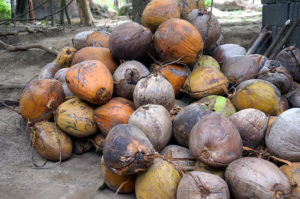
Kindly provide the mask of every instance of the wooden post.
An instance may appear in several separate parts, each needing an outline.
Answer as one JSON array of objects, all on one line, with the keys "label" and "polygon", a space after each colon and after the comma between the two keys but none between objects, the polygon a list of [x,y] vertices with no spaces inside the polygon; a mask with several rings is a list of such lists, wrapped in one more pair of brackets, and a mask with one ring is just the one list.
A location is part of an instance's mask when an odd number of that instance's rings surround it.
[{"label": "wooden post", "polygon": [[[53,0],[49,0],[50,8],[51,15],[53,12]],[[50,16],[51,20],[51,26],[54,26],[54,16],[52,15]]]},{"label": "wooden post", "polygon": [[143,11],[146,6],[151,0],[132,0],[133,12],[133,19],[134,21],[140,23],[141,25],[141,19]]},{"label": "wooden post", "polygon": [[[60,24],[62,24],[63,26],[64,22],[64,11],[66,10],[62,10],[60,13]],[[62,8],[66,5],[65,4],[64,0],[61,0],[60,6],[61,5],[60,7]]]},{"label": "wooden post", "polygon": [[86,0],[77,0],[77,5],[80,17],[80,22],[85,25],[89,26],[93,26],[94,24],[92,13],[91,13],[88,1]]},{"label": "wooden post", "polygon": [[[65,10],[66,17],[69,25],[70,23],[71,25],[71,21],[68,13],[68,7],[66,7]],[[66,0],[62,0],[64,1],[64,5],[66,5]]]},{"label": "wooden post", "polygon": [[30,19],[32,19],[31,23],[34,23],[35,15],[34,14],[34,10],[33,1],[31,0],[29,0],[28,4],[29,3],[28,5],[29,9],[29,15]]},{"label": "wooden post", "polygon": [[15,0],[11,0],[11,18],[14,19],[14,27],[16,27],[16,13],[15,4]]}]

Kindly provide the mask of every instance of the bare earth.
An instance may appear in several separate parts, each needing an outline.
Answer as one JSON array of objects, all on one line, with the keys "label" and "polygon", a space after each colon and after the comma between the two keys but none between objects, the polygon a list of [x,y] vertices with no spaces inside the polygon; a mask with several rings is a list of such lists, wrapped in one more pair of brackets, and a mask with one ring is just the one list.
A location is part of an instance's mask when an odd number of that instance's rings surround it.
[{"label": "bare earth", "polygon": [[[68,160],[59,165],[50,162],[47,165],[48,169],[37,169],[33,167],[32,160],[32,150],[30,146],[28,136],[25,132],[20,124],[21,118],[18,114],[6,108],[0,108],[0,189],[1,199],[21,199],[25,198],[36,199],[80,199],[87,198],[104,199],[113,198],[126,199],[135,198],[134,194],[126,195],[117,195],[108,189],[100,192],[96,190],[103,181],[100,172],[100,156],[92,152],[79,156],[74,155]],[[10,52],[0,49],[0,100],[18,100],[25,84],[37,76],[42,67],[53,60],[55,56],[40,50],[34,50],[14,52]],[[5,37],[1,37],[4,41],[16,44],[18,43],[27,44],[40,44],[53,47],[59,50],[65,46],[72,45],[71,40],[76,33],[81,31],[91,29],[78,26],[73,26],[59,32],[53,31],[41,33],[32,33],[17,37],[13,36]],[[251,39],[255,38],[255,32],[259,33],[260,24],[249,25],[248,28],[236,26],[228,26],[224,27],[225,42],[233,42],[245,45],[249,45]],[[41,165],[43,161],[35,151],[34,156],[38,164]],[[116,25],[116,22],[111,22],[111,26]],[[244,33],[240,31],[245,29]],[[244,43],[246,38],[247,43]]]}]

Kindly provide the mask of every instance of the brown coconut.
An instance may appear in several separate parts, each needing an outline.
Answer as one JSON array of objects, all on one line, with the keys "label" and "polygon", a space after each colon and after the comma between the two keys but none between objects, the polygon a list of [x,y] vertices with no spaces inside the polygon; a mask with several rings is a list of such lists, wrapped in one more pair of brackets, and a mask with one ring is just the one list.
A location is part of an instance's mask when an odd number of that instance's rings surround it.
[{"label": "brown coconut", "polygon": [[237,44],[224,44],[214,49],[214,50],[212,54],[213,57],[222,65],[228,58],[236,56],[244,56],[246,53],[246,49],[243,47]]},{"label": "brown coconut", "polygon": [[277,199],[282,199],[287,197],[291,190],[289,182],[287,178],[280,170],[276,165],[268,161],[262,159],[251,157],[246,157],[233,161],[227,168],[225,174],[225,179],[228,184],[232,194],[234,198],[243,199],[260,199],[264,198]]},{"label": "brown coconut", "polygon": [[144,105],[138,108],[130,117],[128,121],[128,123],[137,127],[143,131],[150,141],[155,149],[158,151],[162,150],[167,144],[171,138],[172,134],[172,123],[170,115],[168,111],[165,107],[161,105],[150,104],[148,105]]},{"label": "brown coconut", "polygon": [[236,83],[240,83],[246,80],[255,78],[259,70],[259,66],[258,65],[254,60],[249,57],[245,56],[237,56],[233,57],[227,58],[225,62],[223,62],[222,67],[221,69],[225,76],[232,82]]},{"label": "brown coconut", "polygon": [[161,155],[162,155],[176,165],[177,165],[184,168],[189,168],[194,166],[196,161],[188,149],[184,147],[176,145],[168,145],[161,151]]},{"label": "brown coconut", "polygon": [[109,33],[104,31],[96,31],[90,34],[86,37],[86,44],[87,48],[89,46],[96,47],[109,48]]},{"label": "brown coconut", "polygon": [[133,96],[135,107],[137,108],[143,105],[152,104],[156,104],[164,106],[167,110],[171,110],[175,102],[175,96],[173,88],[169,81],[160,75],[155,74],[150,76],[149,76],[139,80],[134,90]]},{"label": "brown coconut", "polygon": [[118,59],[130,60],[134,60],[143,56],[146,52],[152,40],[152,35],[151,30],[137,23],[133,22],[127,22],[117,26],[112,32],[110,35],[109,44],[109,48],[112,56]]},{"label": "brown coconut", "polygon": [[267,130],[268,122],[268,118],[265,114],[265,113],[256,109],[248,108],[250,109],[245,109],[238,112],[234,114],[229,118],[237,128],[241,136],[243,143],[244,146],[254,148],[264,143],[264,139],[266,128]]},{"label": "brown coconut", "polygon": [[75,35],[73,39],[72,38],[73,47],[77,49],[77,50],[81,50],[79,49],[86,47],[86,39],[89,34],[93,33],[93,31],[84,31],[82,32],[81,32]]},{"label": "brown coconut", "polygon": [[196,102],[191,104],[187,106],[182,110],[178,113],[173,122],[173,135],[177,143],[184,146],[188,147],[189,141],[189,137],[191,130],[196,123],[204,116],[210,113],[213,113],[207,107],[203,106],[199,103]]},{"label": "brown coconut", "polygon": [[111,129],[109,133],[106,138],[104,147],[103,152],[104,160],[106,165],[110,170],[119,175],[130,174],[136,173],[143,172],[151,165],[155,151],[151,143],[145,134],[138,128],[132,125],[126,124],[120,124]]},{"label": "brown coconut", "polygon": [[116,96],[123,97],[131,100],[133,99],[133,95],[134,89],[137,83],[141,78],[150,74],[149,70],[141,63],[137,61],[133,60],[134,61],[127,61],[121,64],[116,70],[113,74],[114,86],[114,91]]},{"label": "brown coconut", "polygon": [[192,129],[189,138],[189,148],[192,154],[199,160],[209,165],[216,167],[220,167],[225,166],[237,159],[241,157],[243,149],[242,148],[242,140],[240,135],[237,129],[231,121],[223,116],[219,114],[215,113],[210,113],[200,119]]},{"label": "brown coconut", "polygon": [[263,67],[259,72],[257,78],[260,79],[267,81],[275,85],[280,91],[283,94],[290,90],[293,80],[291,75],[287,68],[283,67],[280,63],[279,61],[273,60],[268,60]]},{"label": "brown coconut", "polygon": [[287,160],[296,161],[300,161],[300,108],[292,108],[280,114],[273,124],[270,130],[266,135],[265,139],[268,150],[272,153],[279,157]]},{"label": "brown coconut", "polygon": [[227,184],[223,179],[218,176],[211,174],[203,172],[197,171],[192,171],[183,176],[178,186],[177,193],[177,199],[208,199],[212,198],[225,199],[229,199],[230,197],[229,189]]},{"label": "brown coconut", "polygon": [[[212,14],[211,16],[209,12],[208,12],[202,9],[194,9],[189,13],[187,17],[187,21],[188,21],[194,25],[202,36],[203,40],[205,39],[204,48],[205,49],[211,49],[215,43],[216,43],[219,38],[221,34],[221,26],[219,23],[217,18]],[[208,26],[208,20],[210,20]],[[208,33],[207,31],[208,28]]]}]

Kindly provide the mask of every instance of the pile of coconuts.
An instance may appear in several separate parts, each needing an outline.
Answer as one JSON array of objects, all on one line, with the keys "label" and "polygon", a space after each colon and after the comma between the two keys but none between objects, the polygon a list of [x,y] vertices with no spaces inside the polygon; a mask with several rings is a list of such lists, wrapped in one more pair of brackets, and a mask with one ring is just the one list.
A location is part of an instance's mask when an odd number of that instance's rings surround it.
[{"label": "pile of coconuts", "polygon": [[289,47],[281,51],[274,61],[258,54],[246,56],[246,49],[237,44],[219,44],[222,38],[220,25],[216,17],[206,10],[203,4],[195,0],[153,0],[146,7],[142,16],[142,24],[127,22],[117,26],[112,32],[98,31],[87,31],[79,33],[72,39],[73,47],[64,47],[55,60],[43,67],[37,80],[30,82],[23,91],[20,101],[20,112],[29,126],[32,145],[41,156],[50,161],[63,161],[71,158],[72,153],[81,154],[91,150],[101,154],[101,173],[107,187],[118,194],[135,192],[137,199],[153,198],[182,199],[206,198],[267,199],[300,198],[300,146],[300,50],[294,47]]}]

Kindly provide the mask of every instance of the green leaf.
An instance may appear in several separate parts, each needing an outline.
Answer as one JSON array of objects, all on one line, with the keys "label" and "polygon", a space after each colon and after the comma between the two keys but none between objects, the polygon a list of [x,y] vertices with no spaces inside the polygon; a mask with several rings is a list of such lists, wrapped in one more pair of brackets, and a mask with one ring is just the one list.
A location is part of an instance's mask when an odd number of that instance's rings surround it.
[{"label": "green leaf", "polygon": [[99,186],[98,191],[100,192],[107,188],[107,186],[105,182],[104,182]]}]

